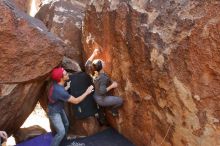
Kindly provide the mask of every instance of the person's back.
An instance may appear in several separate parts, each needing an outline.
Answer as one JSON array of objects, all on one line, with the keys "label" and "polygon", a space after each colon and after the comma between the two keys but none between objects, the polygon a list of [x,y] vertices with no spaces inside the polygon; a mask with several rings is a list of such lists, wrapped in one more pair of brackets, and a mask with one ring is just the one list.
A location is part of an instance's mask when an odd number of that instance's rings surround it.
[{"label": "person's back", "polygon": [[106,89],[111,83],[111,81],[107,74],[103,73],[100,73],[99,76],[95,77],[94,80],[94,85],[95,91],[94,95],[99,96],[108,96],[106,95],[107,91]]},{"label": "person's back", "polygon": [[[78,72],[76,73],[72,73],[74,74],[70,75],[70,87],[68,90],[69,93],[74,96],[77,97],[82,94],[86,90],[88,86],[93,85],[93,83],[92,79],[87,73],[83,72]],[[90,116],[94,116],[97,111],[98,111],[96,102],[95,101],[93,97],[93,94],[90,94],[89,96],[80,103],[72,106],[74,112],[74,116],[78,119],[81,119],[86,118]]]}]

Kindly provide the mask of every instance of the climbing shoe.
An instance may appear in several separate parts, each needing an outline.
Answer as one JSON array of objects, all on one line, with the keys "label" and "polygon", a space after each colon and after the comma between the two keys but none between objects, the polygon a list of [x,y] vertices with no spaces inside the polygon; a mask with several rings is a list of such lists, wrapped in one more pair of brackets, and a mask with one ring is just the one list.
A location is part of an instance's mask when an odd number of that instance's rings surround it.
[{"label": "climbing shoe", "polygon": [[118,115],[118,110],[116,109],[112,109],[111,112],[113,117],[119,116]]},{"label": "climbing shoe", "polygon": [[98,111],[95,115],[96,118],[101,126],[108,126],[109,124],[107,121],[106,116],[104,110],[104,108],[102,107],[100,107],[99,106]]}]

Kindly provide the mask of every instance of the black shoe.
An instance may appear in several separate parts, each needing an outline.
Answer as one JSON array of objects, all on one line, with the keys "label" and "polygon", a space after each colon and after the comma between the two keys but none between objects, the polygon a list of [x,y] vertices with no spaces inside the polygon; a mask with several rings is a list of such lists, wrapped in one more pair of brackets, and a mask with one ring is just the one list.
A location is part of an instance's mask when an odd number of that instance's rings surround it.
[{"label": "black shoe", "polygon": [[105,114],[103,110],[99,110],[95,117],[96,117],[100,125],[102,126],[106,125],[107,127],[108,124]]},{"label": "black shoe", "polygon": [[114,117],[118,116],[118,111],[116,109],[112,109],[111,111],[112,113],[113,118]]}]

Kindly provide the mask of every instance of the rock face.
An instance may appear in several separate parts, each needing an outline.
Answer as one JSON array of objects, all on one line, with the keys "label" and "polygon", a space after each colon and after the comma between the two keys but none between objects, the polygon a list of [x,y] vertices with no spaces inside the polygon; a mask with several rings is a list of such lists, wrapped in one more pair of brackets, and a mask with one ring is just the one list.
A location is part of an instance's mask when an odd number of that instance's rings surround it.
[{"label": "rock face", "polygon": [[39,99],[39,94],[41,93],[44,81],[50,71],[62,61],[63,53],[63,46],[65,45],[61,40],[49,33],[46,27],[38,20],[30,17],[20,10],[11,2],[7,0],[2,0],[4,1],[0,1],[0,26],[0,46],[1,50],[0,57],[0,66],[1,70],[0,79],[0,112],[1,118],[0,125],[0,129],[5,130],[10,134],[16,131],[22,124],[29,115],[34,108],[36,104]]},{"label": "rock face", "polygon": [[67,114],[71,115],[70,122],[69,120],[70,124],[70,130],[69,135],[80,136],[90,136],[95,134],[103,130],[104,127],[100,126],[99,122],[98,121],[95,116],[94,118],[93,116],[83,119],[78,119],[74,118],[74,112],[72,112],[70,108],[71,108],[69,105],[69,113]]},{"label": "rock face", "polygon": [[48,4],[43,5],[35,17],[43,21],[44,23],[50,31],[60,37],[60,38],[70,47],[65,50],[65,56],[75,60],[77,62],[82,66],[82,45],[81,41],[82,27],[82,22],[84,15],[84,10],[86,5],[86,1],[81,2],[73,0],[68,0],[66,1],[60,0],[56,1],[52,1]]},{"label": "rock face", "polygon": [[34,16],[39,9],[41,4],[43,3],[40,1],[44,1],[42,0],[12,0],[17,6],[19,8],[25,12],[26,13],[32,16]]},{"label": "rock face", "polygon": [[30,8],[31,0],[13,0],[14,2],[17,6],[19,8],[25,12],[26,13],[28,13]]},{"label": "rock face", "polygon": [[106,62],[105,71],[115,80],[119,82],[119,88],[114,91],[115,95],[123,97],[124,101],[124,105],[120,111],[120,117],[114,118],[109,115],[108,118],[114,127],[138,146],[156,146],[160,145],[167,146],[184,146],[189,145],[194,146],[198,145],[205,146],[209,146],[220,145],[219,135],[220,131],[220,115],[219,111],[220,99],[220,24],[220,2],[217,0],[200,1],[194,0],[189,1],[185,0],[180,1],[174,0],[163,1],[159,0],[146,0],[132,1],[124,0],[120,1],[94,0],[90,6],[86,13],[83,34],[83,40],[85,55],[87,58],[96,46],[101,48],[102,54],[98,57],[102,59]]}]

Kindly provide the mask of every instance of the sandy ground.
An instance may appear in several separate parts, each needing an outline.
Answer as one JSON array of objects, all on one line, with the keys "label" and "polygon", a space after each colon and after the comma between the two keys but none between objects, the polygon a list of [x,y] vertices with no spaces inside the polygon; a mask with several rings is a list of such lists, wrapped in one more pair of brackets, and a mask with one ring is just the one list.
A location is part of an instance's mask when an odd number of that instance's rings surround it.
[{"label": "sandy ground", "polygon": [[[39,103],[38,103],[35,108],[34,110],[31,114],[26,120],[21,127],[22,128],[24,128],[29,127],[34,125],[38,125],[45,129],[48,132],[52,131],[51,130],[49,125],[49,121],[44,110],[42,108]],[[9,137],[7,141],[5,146],[11,146],[15,145],[15,141],[13,136]]]}]

